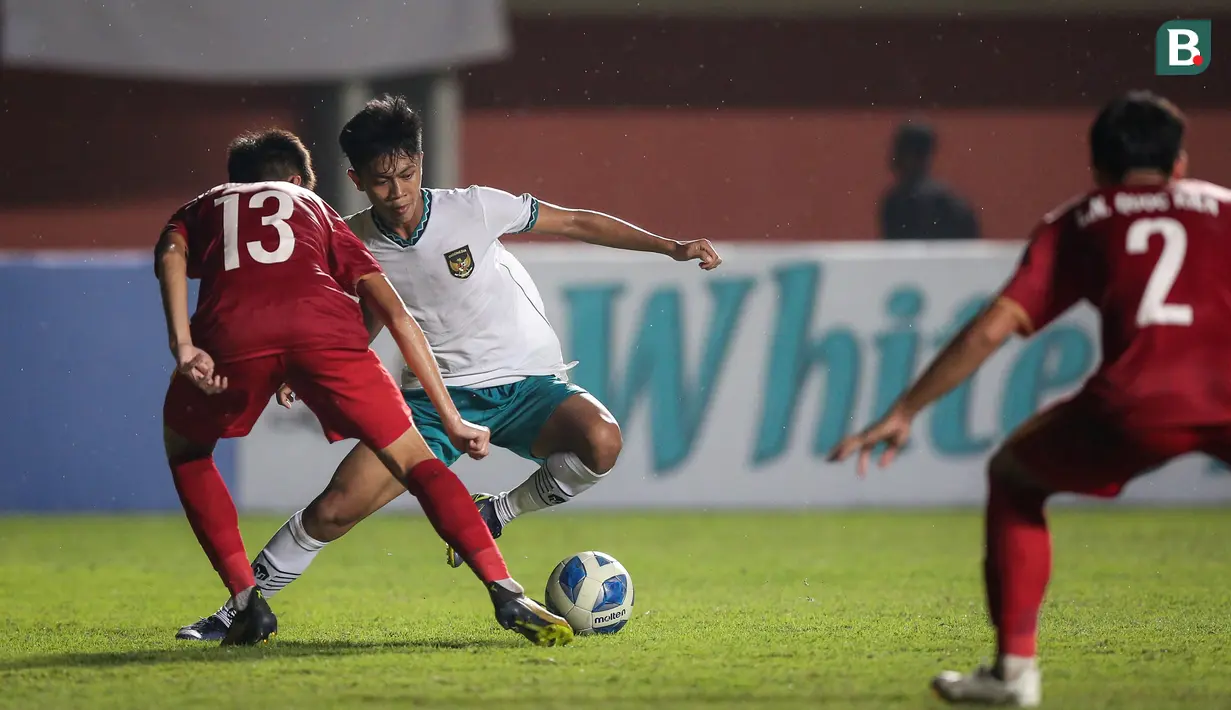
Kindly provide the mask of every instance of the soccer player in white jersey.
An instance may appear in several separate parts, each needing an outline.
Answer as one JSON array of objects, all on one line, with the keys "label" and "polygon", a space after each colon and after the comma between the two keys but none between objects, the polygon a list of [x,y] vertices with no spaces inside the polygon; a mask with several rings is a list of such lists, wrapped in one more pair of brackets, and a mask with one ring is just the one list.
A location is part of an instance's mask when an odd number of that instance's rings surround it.
[{"label": "soccer player in white jersey", "polygon": [[[557,235],[601,246],[662,254],[682,262],[697,260],[703,270],[715,269],[722,261],[708,240],[678,241],[662,238],[618,219],[597,212],[560,208],[525,194],[518,196],[494,188],[434,189],[422,188],[422,120],[403,97],[385,96],[372,101],[346,124],[338,140],[352,167],[348,172],[356,187],[367,194],[371,207],[346,219],[350,228],[369,248],[423,330],[459,412],[468,421],[491,429],[491,442],[536,463],[538,467],[521,485],[497,495],[477,494],[473,497],[494,538],[517,516],[563,503],[598,483],[614,465],[623,445],[619,426],[610,412],[594,397],[568,380],[560,343],[547,318],[540,295],[526,271],[501,242],[502,236],[530,233]],[[369,448],[360,443],[347,455],[323,493],[287,521],[252,562],[258,586],[269,598],[300,576],[323,547],[404,492]],[[402,371],[403,392],[419,430],[438,457],[451,466],[462,454],[446,436],[438,413],[410,372]],[[210,640],[225,635],[232,612],[225,606],[216,613],[180,630],[178,638]],[[445,557],[451,566],[460,566],[461,559],[450,549]],[[289,407],[294,395],[284,389],[278,401]]]}]

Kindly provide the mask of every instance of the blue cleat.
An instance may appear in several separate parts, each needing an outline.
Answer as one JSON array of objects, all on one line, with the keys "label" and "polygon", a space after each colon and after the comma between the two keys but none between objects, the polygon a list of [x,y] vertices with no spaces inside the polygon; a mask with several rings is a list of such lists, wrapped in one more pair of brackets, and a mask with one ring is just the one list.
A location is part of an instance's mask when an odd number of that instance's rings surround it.
[{"label": "blue cleat", "polygon": [[[495,509],[496,497],[485,493],[472,494],[472,499],[485,522],[493,538],[500,538],[504,526],[500,522]],[[458,552],[447,544],[446,549],[446,561],[452,568],[457,568],[463,565],[464,561]]]},{"label": "blue cleat", "polygon": [[207,641],[220,642],[225,638],[234,617],[234,611],[227,606],[225,606],[213,615],[201,619],[197,622],[180,628],[175,638],[180,640]]}]

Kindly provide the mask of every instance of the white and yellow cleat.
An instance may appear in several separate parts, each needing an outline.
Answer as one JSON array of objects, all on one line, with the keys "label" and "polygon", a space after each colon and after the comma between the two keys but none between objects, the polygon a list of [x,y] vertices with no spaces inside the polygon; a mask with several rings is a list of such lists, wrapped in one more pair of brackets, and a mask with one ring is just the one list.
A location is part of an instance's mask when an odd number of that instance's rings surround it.
[{"label": "white and yellow cleat", "polygon": [[964,703],[1021,707],[1037,707],[1041,701],[1041,673],[1035,659],[1015,658],[1016,663],[1007,664],[1011,672],[1004,678],[997,677],[989,667],[981,666],[968,674],[951,671],[946,671],[933,678],[932,688],[938,697],[950,703]]},{"label": "white and yellow cleat", "polygon": [[574,641],[574,632],[566,620],[548,611],[544,606],[524,595],[508,599],[496,607],[496,619],[503,628],[514,631],[538,646],[562,646]]}]

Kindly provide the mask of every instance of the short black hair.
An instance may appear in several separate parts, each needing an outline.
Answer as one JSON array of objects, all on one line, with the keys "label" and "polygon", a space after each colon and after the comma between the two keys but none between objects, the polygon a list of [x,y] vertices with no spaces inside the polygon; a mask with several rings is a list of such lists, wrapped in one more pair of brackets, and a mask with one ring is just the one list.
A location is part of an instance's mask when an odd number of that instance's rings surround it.
[{"label": "short black hair", "polygon": [[339,136],[340,147],[355,170],[367,168],[374,159],[403,156],[412,157],[423,152],[423,119],[404,96],[386,94],[368,102],[365,107],[345,124]]},{"label": "short black hair", "polygon": [[936,142],[935,130],[927,124],[907,122],[900,125],[895,134],[893,145],[893,156],[899,156],[912,155],[926,158],[933,154]]},{"label": "short black hair", "polygon": [[304,188],[315,190],[316,180],[310,153],[299,137],[283,129],[272,128],[243,134],[234,139],[228,147],[227,162],[228,178],[230,182],[245,183],[269,181],[285,181],[296,175],[300,175]]},{"label": "short black hair", "polygon": [[1157,170],[1169,177],[1181,153],[1186,124],[1186,120],[1177,107],[1169,101],[1148,91],[1130,91],[1108,103],[1100,112],[1090,128],[1089,139],[1092,166],[1107,178],[1119,182],[1130,170],[1141,169]]}]

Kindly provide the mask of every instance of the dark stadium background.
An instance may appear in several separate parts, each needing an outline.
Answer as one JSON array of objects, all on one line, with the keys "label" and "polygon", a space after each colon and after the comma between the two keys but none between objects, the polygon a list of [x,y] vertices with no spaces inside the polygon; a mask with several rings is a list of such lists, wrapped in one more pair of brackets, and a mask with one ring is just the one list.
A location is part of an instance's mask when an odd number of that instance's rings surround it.
[{"label": "dark stadium background", "polygon": [[[1086,185],[1084,137],[1092,107],[1119,90],[1154,89],[1178,102],[1194,119],[1190,145],[1194,170],[1214,182],[1231,182],[1231,62],[1215,59],[1206,73],[1182,78],[1153,76],[1154,34],[1162,20],[1200,10],[1200,3],[1095,0],[964,2],[848,1],[640,2],[603,2],[601,14],[582,1],[510,1],[512,50],[505,60],[455,68],[463,93],[460,182],[529,188],[559,203],[597,206],[667,233],[737,240],[861,240],[875,237],[874,200],[890,181],[885,159],[894,126],[907,117],[925,118],[941,136],[938,173],[978,207],[987,236],[1019,240],[1042,212]],[[237,132],[255,125],[281,124],[306,133],[317,148],[335,143],[336,128],[320,115],[332,88],[324,85],[219,85],[80,76],[5,69],[0,137],[0,248],[147,247],[169,209],[221,179],[220,148]],[[414,92],[423,80],[408,77],[374,84]],[[338,189],[337,175],[322,169],[327,199]],[[1205,18],[1221,3],[1205,2]]]}]

